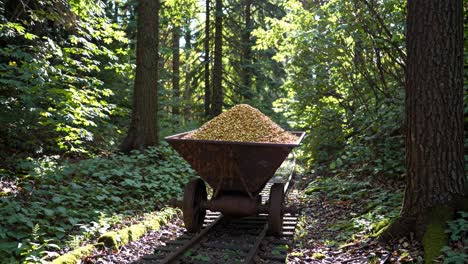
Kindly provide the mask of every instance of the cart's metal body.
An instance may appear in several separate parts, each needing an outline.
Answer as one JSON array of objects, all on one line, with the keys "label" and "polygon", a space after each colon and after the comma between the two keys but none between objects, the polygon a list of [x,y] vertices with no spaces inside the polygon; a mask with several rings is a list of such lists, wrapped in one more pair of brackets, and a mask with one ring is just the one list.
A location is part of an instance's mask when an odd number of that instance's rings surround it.
[{"label": "cart's metal body", "polygon": [[[299,137],[296,142],[288,144],[218,141],[183,139],[190,131],[164,138],[168,143],[183,157],[208,185],[212,187],[214,193],[212,199],[207,201],[204,183],[200,180],[188,183],[184,191],[184,199],[183,203],[184,219],[188,231],[198,231],[203,221],[204,210],[208,209],[221,212],[226,215],[237,216],[246,216],[258,213],[271,213],[271,205],[266,207],[261,205],[260,193],[270,179],[274,176],[275,172],[293,149],[299,145],[305,134],[304,132],[290,132]],[[273,198],[272,200],[282,200],[276,206],[280,207],[280,215],[284,211],[282,204],[284,195],[282,188],[273,186],[271,196],[282,196]],[[273,234],[278,233],[272,230]]]}]

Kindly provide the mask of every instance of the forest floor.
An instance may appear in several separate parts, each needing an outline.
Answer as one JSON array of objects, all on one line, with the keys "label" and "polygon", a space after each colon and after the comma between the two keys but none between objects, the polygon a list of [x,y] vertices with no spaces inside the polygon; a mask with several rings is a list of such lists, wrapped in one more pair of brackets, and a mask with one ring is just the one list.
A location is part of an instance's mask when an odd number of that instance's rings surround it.
[{"label": "forest floor", "polygon": [[92,255],[83,260],[84,264],[109,264],[117,263],[121,264],[128,263],[133,263],[145,255],[149,255],[154,253],[154,248],[161,246],[164,246],[167,241],[174,240],[178,237],[184,234],[185,230],[181,216],[175,217],[157,231],[152,231],[141,237],[141,238],[121,247],[118,251],[109,248],[99,249],[95,249]]},{"label": "forest floor", "polygon": [[402,191],[401,186],[386,186],[378,183],[368,184],[364,182],[339,178],[328,179],[317,177],[307,186],[295,188],[289,196],[289,203],[295,204],[302,209],[299,223],[295,231],[294,247],[289,254],[287,263],[423,263],[423,252],[420,243],[410,237],[383,243],[377,240],[378,232],[389,223],[391,217],[398,213],[401,202],[399,195]]},{"label": "forest floor", "polygon": [[[329,179],[317,177],[308,184],[296,184],[294,189],[289,194],[288,203],[297,205],[301,210],[298,224],[295,231],[294,244],[288,255],[288,263],[419,263],[423,262],[421,245],[410,237],[385,243],[379,242],[375,236],[385,223],[388,223],[390,216],[398,212],[398,208],[401,203],[399,186],[370,185],[362,182],[354,182],[347,179]],[[167,241],[183,234],[184,230],[182,220],[177,217],[159,230],[151,232],[139,239],[123,247],[118,251],[106,250],[94,252],[93,256],[87,258],[84,263],[132,263],[142,256],[153,253],[153,248],[163,245]]]}]

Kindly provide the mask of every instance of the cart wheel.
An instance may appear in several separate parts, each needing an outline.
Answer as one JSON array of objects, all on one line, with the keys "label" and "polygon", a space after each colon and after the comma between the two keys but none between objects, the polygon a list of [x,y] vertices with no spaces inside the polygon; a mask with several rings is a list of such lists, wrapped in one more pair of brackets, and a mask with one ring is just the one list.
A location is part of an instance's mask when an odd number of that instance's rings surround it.
[{"label": "cart wheel", "polygon": [[269,200],[269,214],[268,221],[269,227],[268,234],[276,236],[280,236],[282,234],[283,216],[284,212],[283,211],[284,189],[284,183],[274,183],[271,188]]},{"label": "cart wheel", "polygon": [[184,223],[186,228],[189,233],[194,233],[200,230],[202,226],[206,212],[206,209],[203,208],[203,204],[207,199],[207,195],[205,183],[201,179],[197,179],[191,181],[186,184],[184,188],[183,211],[183,217]]}]

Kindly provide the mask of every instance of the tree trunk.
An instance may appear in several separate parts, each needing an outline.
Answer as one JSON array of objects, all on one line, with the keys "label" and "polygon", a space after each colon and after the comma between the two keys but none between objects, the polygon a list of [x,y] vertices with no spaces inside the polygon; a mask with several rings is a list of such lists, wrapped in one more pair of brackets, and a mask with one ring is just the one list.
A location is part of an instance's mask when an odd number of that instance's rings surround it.
[{"label": "tree trunk", "polygon": [[115,1],[113,1],[113,5],[114,11],[112,17],[113,24],[114,23],[118,23],[119,17],[119,3]]},{"label": "tree trunk", "polygon": [[253,98],[252,83],[252,44],[251,37],[252,27],[251,12],[252,0],[245,0],[245,28],[241,38],[242,52],[242,63],[241,67],[242,67],[240,75],[242,83],[242,95],[245,100],[249,101]]},{"label": "tree trunk", "polygon": [[[191,106],[192,91],[191,87],[192,73],[191,65],[187,59],[186,58],[185,65],[185,77],[184,100],[184,119],[188,121],[191,115],[191,111],[192,105]],[[189,22],[187,22],[187,25],[185,29],[185,50],[186,54],[190,54],[192,48],[191,41],[192,35],[190,28]]]},{"label": "tree trunk", "polygon": [[407,31],[406,103],[406,124],[407,128],[406,143],[406,163],[407,171],[405,196],[400,218],[386,231],[385,238],[404,235],[414,231],[419,238],[425,235],[427,224],[434,220],[434,211],[438,208],[454,208],[454,202],[463,195],[465,182],[463,152],[463,39],[462,0],[438,1],[414,0],[408,2]]},{"label": "tree trunk", "polygon": [[[422,213],[432,206],[449,203],[455,196],[463,194],[464,179],[463,154],[463,39],[462,0],[440,1],[432,1],[419,0],[408,2],[408,16],[407,27],[408,31],[407,44],[408,54],[406,84],[406,112],[407,134],[406,146],[407,152],[406,164],[408,177],[402,216],[414,216]],[[427,21],[432,21],[431,26],[427,27]]]},{"label": "tree trunk", "polygon": [[204,62],[205,70],[204,75],[205,79],[204,84],[204,93],[205,91],[204,98],[204,104],[205,116],[210,116],[211,104],[211,98],[210,75],[210,45],[209,47],[210,39],[210,0],[206,0],[206,8],[205,13],[206,11],[205,24],[205,29],[204,52]]},{"label": "tree trunk", "polygon": [[175,25],[173,29],[172,40],[173,55],[172,68],[172,76],[173,96],[172,113],[177,116],[180,112],[180,73],[179,69],[180,65],[180,27]]},{"label": "tree trunk", "polygon": [[213,100],[211,110],[211,116],[214,117],[218,115],[222,112],[223,100],[222,74],[223,70],[222,59],[222,19],[223,15],[222,6],[222,0],[216,0],[215,5],[215,43],[214,58],[213,81]]},{"label": "tree trunk", "polygon": [[142,149],[157,144],[158,140],[158,125],[157,121],[158,99],[157,89],[158,73],[158,50],[159,20],[159,0],[142,0],[138,2],[137,16],[137,47],[136,52],[137,54],[135,83],[134,87],[132,121],[126,137],[120,147],[120,151],[127,152],[133,149]]}]

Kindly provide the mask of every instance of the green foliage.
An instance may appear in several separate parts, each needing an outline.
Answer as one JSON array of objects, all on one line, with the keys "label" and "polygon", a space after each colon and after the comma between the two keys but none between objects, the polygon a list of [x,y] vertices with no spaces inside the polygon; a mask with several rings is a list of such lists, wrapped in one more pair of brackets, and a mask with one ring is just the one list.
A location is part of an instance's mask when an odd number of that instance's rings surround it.
[{"label": "green foliage", "polygon": [[459,213],[458,211],[459,217],[459,218],[449,222],[448,225],[451,229],[445,231],[449,233],[450,233],[450,240],[453,241],[459,241],[457,240],[468,242],[468,235],[467,237],[468,233],[467,234],[468,228],[468,213],[466,212],[460,211]]},{"label": "green foliage", "polygon": [[[43,1],[41,6],[32,8],[24,20],[8,21],[1,16],[0,35],[8,44],[0,47],[0,122],[8,125],[0,127],[0,134],[4,140],[5,148],[14,148],[31,153],[87,152],[95,147],[114,144],[116,127],[110,121],[111,116],[119,116],[122,112],[116,104],[112,103],[110,97],[114,95],[111,82],[104,83],[105,75],[112,73],[116,80],[125,66],[121,64],[123,50],[114,49],[109,44],[113,42],[122,43],[128,42],[124,32],[120,30],[117,24],[112,24],[105,18],[100,5],[84,0],[71,2],[68,9],[52,1]],[[62,16],[74,17],[65,28],[55,27],[47,29],[61,31],[62,34],[54,33],[38,32],[33,24],[43,25],[48,23],[63,24]]]},{"label": "green foliage", "polygon": [[31,159],[22,165],[29,172],[18,182],[22,192],[15,197],[11,196],[0,198],[0,220],[3,224],[0,228],[0,259],[20,259],[29,258],[32,262],[48,256],[47,252],[57,250],[57,245],[63,247],[65,242],[76,245],[81,241],[103,232],[126,217],[137,215],[153,210],[171,198],[181,195],[183,185],[194,173],[187,164],[165,144],[158,148],[151,148],[143,152],[136,151],[129,155],[111,155],[106,158],[96,158],[73,163],[67,162],[59,163],[56,157],[48,157],[41,159]]},{"label": "green foliage", "polygon": [[[192,250],[189,250],[184,253],[185,258],[186,257],[190,257],[193,261],[204,262],[210,263],[209,262],[211,261],[210,257],[202,254],[195,254],[197,253],[190,251]],[[235,251],[232,251],[228,253],[232,253]],[[236,260],[235,262],[237,262]]]},{"label": "green foliage", "polygon": [[275,106],[291,119],[291,125],[299,130],[305,130],[309,135],[305,140],[304,157],[308,165],[314,166],[318,169],[342,171],[348,169],[377,175],[398,176],[403,172],[403,138],[402,134],[404,95],[404,43],[405,1],[395,0],[382,2],[368,1],[342,1],[334,0],[323,2],[286,1],[282,3],[287,15],[279,19],[269,19],[266,29],[257,29],[253,34],[258,37],[256,49],[276,48],[277,52],[274,58],[284,64],[288,77],[282,87],[287,92],[287,96],[275,102]]},{"label": "green foliage", "polygon": [[339,177],[335,178],[325,177],[319,177],[309,183],[309,184],[305,191],[306,194],[310,195],[316,192],[319,192],[324,194],[328,197],[332,199],[343,199],[343,200],[360,198],[368,195],[369,194],[368,190],[372,187],[369,181],[356,181],[351,179],[347,179]]},{"label": "green foliage", "polygon": [[194,256],[193,255],[192,259],[198,261],[204,262],[208,262],[209,263],[211,259],[209,258],[211,257],[201,254],[199,254]]},{"label": "green foliage", "polygon": [[312,255],[312,258],[317,260],[321,260],[326,258],[326,255],[322,253],[316,252],[315,251]]},{"label": "green foliage", "polygon": [[452,264],[464,263],[468,257],[468,213],[463,211],[459,211],[457,217],[453,220],[448,222],[449,229],[444,232],[451,234],[450,235],[450,242],[449,246],[443,246],[442,250],[445,256],[443,263],[446,264]]},{"label": "green foliage", "polygon": [[366,236],[378,236],[379,232],[383,229],[394,219],[398,216],[403,198],[403,192],[397,190],[397,192],[384,189],[377,186],[373,186],[372,182],[364,180],[357,180],[353,177],[327,177],[325,178],[319,177],[311,182],[305,190],[305,194],[311,196],[316,196],[323,195],[332,201],[339,203],[358,203],[363,205],[361,211],[356,215],[345,220],[332,223],[329,228],[333,231],[339,232],[337,238],[344,242],[356,234],[360,234]]}]

